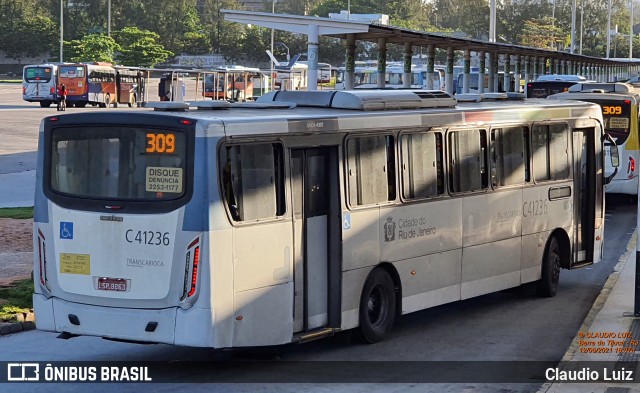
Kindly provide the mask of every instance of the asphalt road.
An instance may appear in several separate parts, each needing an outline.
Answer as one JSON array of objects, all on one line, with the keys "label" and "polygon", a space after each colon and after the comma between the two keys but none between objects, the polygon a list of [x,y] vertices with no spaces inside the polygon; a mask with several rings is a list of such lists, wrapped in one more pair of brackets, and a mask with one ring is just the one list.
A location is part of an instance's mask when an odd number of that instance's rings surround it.
[{"label": "asphalt road", "polygon": [[[33,331],[0,337],[0,361],[173,361],[176,369],[164,375],[178,382],[195,378],[206,379],[220,367],[218,360],[250,360],[279,359],[283,366],[272,368],[234,362],[224,368],[224,384],[154,384],[142,388],[160,392],[187,389],[194,392],[217,391],[231,392],[246,391],[383,392],[395,391],[474,392],[529,392],[537,390],[541,382],[514,384],[507,383],[477,384],[472,383],[428,385],[414,383],[416,375],[430,367],[430,363],[405,363],[401,361],[467,361],[489,362],[544,361],[557,361],[562,358],[614,266],[625,249],[635,226],[635,205],[624,200],[608,198],[606,222],[604,259],[597,265],[573,271],[562,271],[558,295],[553,298],[538,298],[524,290],[504,291],[403,316],[388,339],[375,345],[351,344],[348,333],[343,333],[334,338],[301,345],[291,345],[266,351],[250,350],[225,352],[160,345],[145,345],[115,342],[89,337],[60,340],[52,333]],[[0,173],[33,169],[39,121],[44,116],[56,113],[55,108],[47,109],[15,99],[15,87],[0,86]],[[383,364],[388,370],[374,369],[378,381],[381,375],[389,375],[389,384],[340,383],[354,380],[354,374],[366,375],[372,372],[367,361],[393,361]],[[3,386],[2,391],[69,391],[86,390],[87,386],[67,385],[22,385],[12,384]],[[123,384],[119,385],[102,384],[90,386],[92,391],[139,391],[140,385]],[[335,384],[313,383],[328,375],[341,376]],[[459,373],[464,374],[474,363],[458,363]],[[181,362],[194,360],[205,362],[191,368]],[[74,108],[67,111],[112,110],[106,109]],[[284,383],[252,383],[267,380]],[[314,380],[307,379],[304,375],[315,375]]]}]

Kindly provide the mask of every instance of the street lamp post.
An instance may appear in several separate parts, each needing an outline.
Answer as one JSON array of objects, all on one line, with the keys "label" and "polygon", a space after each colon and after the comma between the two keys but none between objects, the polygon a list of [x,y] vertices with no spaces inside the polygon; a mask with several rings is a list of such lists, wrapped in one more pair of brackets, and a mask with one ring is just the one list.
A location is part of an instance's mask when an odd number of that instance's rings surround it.
[{"label": "street lamp post", "polygon": [[107,3],[107,34],[110,38],[111,28],[111,0],[108,0]]},{"label": "street lamp post", "polygon": [[[272,59],[271,61],[271,71],[270,75],[271,83],[271,90],[273,91],[275,87],[274,72],[274,63]],[[271,52],[273,55],[274,47],[274,30],[272,27],[271,32]],[[272,0],[272,14],[275,14],[275,4],[278,0]]]},{"label": "street lamp post", "polygon": [[290,51],[287,45],[282,42],[276,42],[277,45],[280,45],[284,47],[285,49],[286,47],[287,53],[287,61],[291,60],[290,59]]},{"label": "street lamp post", "polygon": [[63,10],[64,0],[60,0],[60,33],[59,54],[59,60],[62,64],[63,60]]}]

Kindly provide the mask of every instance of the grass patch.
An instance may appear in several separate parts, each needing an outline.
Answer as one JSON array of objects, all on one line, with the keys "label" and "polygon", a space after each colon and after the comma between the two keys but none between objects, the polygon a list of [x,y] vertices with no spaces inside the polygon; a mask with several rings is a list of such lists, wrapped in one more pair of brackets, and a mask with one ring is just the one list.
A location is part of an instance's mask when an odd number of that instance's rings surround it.
[{"label": "grass patch", "polygon": [[24,219],[33,219],[33,213],[34,207],[19,207],[17,208],[0,208],[0,218]]},{"label": "grass patch", "polygon": [[3,301],[0,307],[0,321],[9,322],[15,321],[15,314],[18,313],[28,312],[32,307],[32,297],[34,290],[33,280],[29,279],[15,281],[7,287],[0,287],[0,297]]}]

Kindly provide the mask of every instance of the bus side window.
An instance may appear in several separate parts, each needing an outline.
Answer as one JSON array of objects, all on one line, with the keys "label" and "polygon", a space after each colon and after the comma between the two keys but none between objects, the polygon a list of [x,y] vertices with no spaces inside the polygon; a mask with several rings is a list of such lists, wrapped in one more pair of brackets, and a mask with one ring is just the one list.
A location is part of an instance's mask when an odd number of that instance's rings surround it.
[{"label": "bus side window", "polygon": [[452,192],[464,192],[481,190],[487,187],[488,183],[487,177],[486,150],[486,130],[461,130],[450,132],[448,136],[449,148],[449,176],[450,188]]},{"label": "bus side window", "polygon": [[564,179],[569,177],[568,150],[568,130],[566,124],[556,124],[554,125],[534,125],[532,132],[532,140],[534,177],[536,181]]},{"label": "bus side window", "polygon": [[259,143],[255,144],[226,146],[221,149],[219,162],[224,198],[234,221],[249,221],[272,218],[284,215],[285,211],[284,199],[283,162],[282,145],[273,143]]},{"label": "bus side window", "polygon": [[518,126],[491,130],[491,159],[492,163],[491,174],[492,185],[495,187],[515,185],[523,183],[525,179],[524,134],[523,132],[525,127]]},{"label": "bus side window", "polygon": [[395,200],[396,196],[395,187],[395,164],[393,135],[384,136],[370,136],[351,138],[347,140],[349,198],[351,205],[364,205],[380,203]]},{"label": "bus side window", "polygon": [[401,137],[402,153],[402,167],[403,197],[406,199],[411,199],[432,197],[440,195],[444,193],[444,183],[442,165],[442,134],[438,132],[422,132],[418,133],[403,134]]}]

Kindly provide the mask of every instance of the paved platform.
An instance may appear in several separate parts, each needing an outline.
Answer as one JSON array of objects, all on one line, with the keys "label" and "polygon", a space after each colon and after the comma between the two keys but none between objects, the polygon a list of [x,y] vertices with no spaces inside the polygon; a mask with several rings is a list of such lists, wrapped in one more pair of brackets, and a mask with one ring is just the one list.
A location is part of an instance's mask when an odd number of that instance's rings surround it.
[{"label": "paved platform", "polygon": [[[608,279],[563,359],[567,366],[566,370],[578,370],[588,367],[590,371],[597,370],[600,377],[604,376],[604,368],[607,368],[611,379],[614,370],[620,370],[624,367],[626,371],[632,371],[636,380],[640,381],[640,345],[632,342],[640,337],[640,318],[633,317],[634,305],[636,254],[636,233]],[[601,377],[599,381],[582,383],[550,382],[543,385],[537,393],[580,393],[584,392],[601,393],[640,393],[640,382],[604,381]],[[603,353],[591,353],[600,349]],[[618,352],[617,348],[622,348],[622,353]],[[612,341],[607,337],[613,335]],[[605,342],[600,346],[600,341]]]},{"label": "paved platform", "polygon": [[34,204],[35,180],[36,170],[29,170],[18,172],[0,174],[0,191],[3,195],[0,199],[0,208],[11,207],[32,207]]}]

